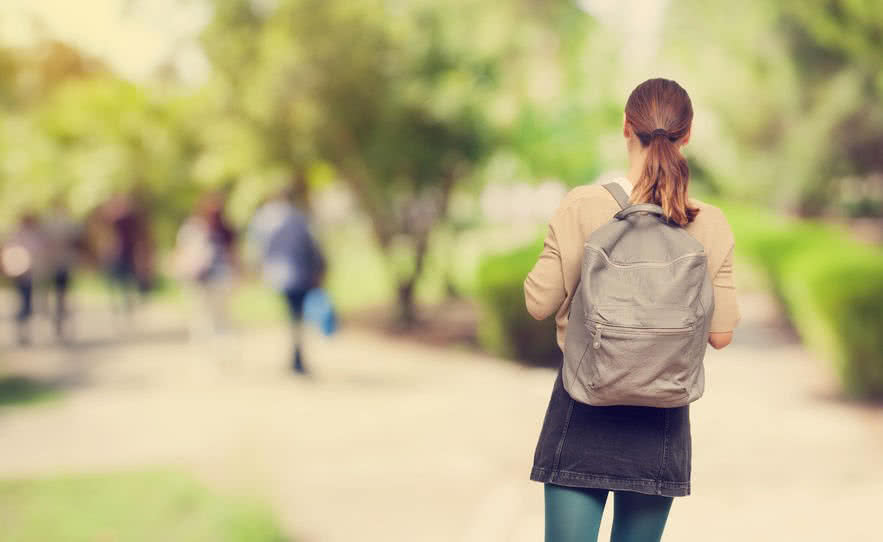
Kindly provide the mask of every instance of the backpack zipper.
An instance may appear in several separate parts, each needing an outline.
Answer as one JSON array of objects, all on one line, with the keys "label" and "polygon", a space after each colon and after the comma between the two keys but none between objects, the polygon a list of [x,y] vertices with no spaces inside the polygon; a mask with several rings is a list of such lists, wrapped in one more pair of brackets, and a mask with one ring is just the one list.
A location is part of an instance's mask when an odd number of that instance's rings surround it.
[{"label": "backpack zipper", "polygon": [[640,332],[647,331],[664,333],[667,332],[676,332],[695,329],[695,323],[691,323],[690,325],[678,327],[653,328],[649,327],[639,327],[627,325],[604,322],[598,322],[600,321],[590,319],[590,321],[594,323],[596,327],[606,327],[623,328]]},{"label": "backpack zipper", "polygon": [[624,264],[613,262],[603,250],[600,250],[586,243],[584,246],[588,249],[598,253],[612,266],[621,268],[644,267],[666,267],[679,260],[691,257],[706,255],[706,252],[693,252],[684,254],[668,262],[637,262],[630,264]]},{"label": "backpack zipper", "polygon": [[629,334],[643,334],[649,332],[659,334],[679,334],[694,330],[696,325],[691,325],[686,327],[672,328],[635,328],[630,326],[626,326],[613,324],[600,324],[592,320],[595,325],[593,345],[594,350],[600,348],[600,341],[603,335],[603,327],[619,328],[616,331]]}]

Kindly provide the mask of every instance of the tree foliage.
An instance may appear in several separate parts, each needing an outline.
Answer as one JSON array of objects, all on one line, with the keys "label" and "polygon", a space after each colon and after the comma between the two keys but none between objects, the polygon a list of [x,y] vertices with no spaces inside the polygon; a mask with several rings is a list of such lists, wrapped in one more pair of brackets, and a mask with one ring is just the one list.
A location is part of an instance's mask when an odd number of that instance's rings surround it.
[{"label": "tree foliage", "polygon": [[875,1],[824,0],[772,3],[757,0],[724,9],[697,1],[675,3],[669,13],[664,56],[688,82],[695,102],[704,106],[697,117],[706,131],[693,138],[699,164],[728,194],[772,196],[780,205],[810,216],[829,210],[842,188],[838,180],[857,175],[861,182],[870,182],[870,174],[883,172],[883,56],[879,54],[883,30],[883,11]]},{"label": "tree foliage", "polygon": [[[500,49],[476,46],[478,40],[466,40],[470,32],[480,36],[481,16],[465,26],[453,6],[427,2],[364,2],[352,3],[299,0],[280,1],[274,9],[262,13],[251,1],[218,2],[216,16],[204,36],[204,44],[219,72],[223,108],[231,112],[267,146],[261,161],[295,182],[304,182],[304,173],[312,161],[328,162],[352,189],[371,222],[376,240],[389,258],[397,284],[403,322],[414,320],[413,290],[422,268],[431,230],[444,216],[453,185],[469,176],[491,147],[493,138],[484,110],[497,84],[494,72]],[[480,2],[461,0],[459,7],[490,15]]]},{"label": "tree foliage", "polygon": [[84,213],[116,191],[140,185],[169,229],[189,210],[198,192],[216,188],[229,189],[232,218],[241,225],[264,196],[286,184],[300,187],[309,208],[309,194],[331,178],[345,183],[354,193],[396,282],[403,321],[415,319],[413,296],[434,227],[445,219],[452,191],[479,186],[486,177],[557,178],[572,186],[589,182],[606,167],[624,167],[625,155],[619,130],[626,93],[644,78],[662,75],[679,80],[691,94],[696,111],[694,133],[687,151],[696,178],[724,195],[769,199],[809,215],[828,211],[848,178],[867,185],[883,173],[883,10],[871,0],[748,1],[726,8],[695,0],[668,3],[650,73],[627,64],[628,39],[618,26],[594,17],[574,1],[370,0],[355,2],[320,0],[214,0],[212,19],[199,38],[212,68],[208,82],[196,89],[179,88],[161,79],[139,84],[123,80],[98,61],[61,42],[47,41],[29,49],[0,49],[0,226],[8,225],[23,210],[43,206],[59,194],[67,198],[76,212]]}]

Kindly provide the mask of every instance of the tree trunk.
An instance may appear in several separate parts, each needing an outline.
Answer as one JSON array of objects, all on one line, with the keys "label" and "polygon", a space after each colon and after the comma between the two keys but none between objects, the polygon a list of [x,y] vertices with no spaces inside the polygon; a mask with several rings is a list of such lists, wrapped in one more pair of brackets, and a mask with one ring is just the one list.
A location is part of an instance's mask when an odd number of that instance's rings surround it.
[{"label": "tree trunk", "polygon": [[395,325],[402,329],[409,329],[415,327],[418,321],[417,317],[416,304],[414,298],[415,277],[412,277],[398,284],[397,291],[398,313]]},{"label": "tree trunk", "polygon": [[[370,174],[359,160],[351,158],[343,162],[342,169],[350,187],[354,190],[363,210],[367,213],[375,236],[385,256],[392,242],[397,225],[394,214],[385,209],[383,200],[374,196],[369,186]],[[427,250],[429,235],[433,228],[429,227],[424,231],[410,235],[415,241],[415,266],[413,272],[407,277],[398,281],[397,290],[398,315],[395,324],[404,329],[411,328],[418,323],[416,302],[414,296],[414,291],[417,281],[422,274]],[[444,177],[441,184],[440,207],[437,219],[443,219],[446,215],[451,192],[457,180],[464,173],[454,166]],[[341,133],[341,139],[347,149],[352,139],[345,133]],[[350,156],[358,156],[357,152]]]},{"label": "tree trunk", "polygon": [[422,274],[428,243],[429,231],[419,234],[416,240],[415,253],[415,264],[414,269],[410,276],[400,281],[397,290],[397,296],[399,312],[396,324],[400,327],[404,329],[412,328],[418,324],[416,301],[414,297],[416,282]]}]

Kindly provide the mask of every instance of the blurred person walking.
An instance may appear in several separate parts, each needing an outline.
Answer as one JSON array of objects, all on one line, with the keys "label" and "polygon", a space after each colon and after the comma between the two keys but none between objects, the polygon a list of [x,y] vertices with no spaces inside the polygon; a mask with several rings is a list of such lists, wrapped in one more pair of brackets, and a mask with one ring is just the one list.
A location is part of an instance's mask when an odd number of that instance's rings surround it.
[{"label": "blurred person walking", "polygon": [[72,217],[63,201],[59,199],[55,203],[50,213],[43,221],[48,242],[50,268],[49,272],[54,292],[54,300],[53,321],[56,338],[66,340],[65,324],[69,316],[68,293],[71,283],[75,266],[84,246],[84,231],[82,225]]},{"label": "blurred person walking", "polygon": [[292,202],[293,195],[290,190],[283,190],[263,204],[256,212],[249,226],[249,237],[259,250],[264,280],[284,297],[292,324],[292,343],[291,367],[295,373],[304,374],[308,372],[304,363],[303,347],[304,329],[304,302],[308,292],[322,283],[326,267],[326,260],[310,229],[307,218]]},{"label": "blurred person walking", "polygon": [[[544,484],[546,542],[596,542],[602,515],[610,490],[615,494],[611,542],[655,542],[661,539],[674,497],[690,495],[691,458],[690,405],[664,408],[623,404],[596,406],[573,399],[562,384],[563,363],[559,368],[534,453],[530,479]],[[580,281],[585,242],[595,230],[611,221],[622,207],[645,202],[660,206],[670,224],[681,228],[703,245],[715,301],[707,341],[717,350],[729,344],[740,317],[733,280],[734,235],[721,209],[688,196],[689,169],[680,149],[689,141],[693,114],[690,98],[677,82],[659,78],[646,81],[633,90],[626,103],[623,130],[629,163],[628,175],[617,178],[609,191],[597,183],[574,188],[565,197],[550,222],[543,249],[523,284],[527,311],[538,320],[555,315],[558,345],[564,353],[569,311]],[[599,340],[586,346],[598,348]]]},{"label": "blurred person walking", "polygon": [[186,219],[178,231],[175,252],[175,267],[177,275],[190,283],[197,292],[199,308],[191,319],[191,337],[195,339],[198,335],[223,333],[229,329],[228,305],[234,272],[239,267],[235,247],[237,235],[224,216],[225,199],[221,194],[209,194],[202,198],[192,216]]},{"label": "blurred person walking", "polygon": [[105,264],[111,289],[113,311],[131,318],[137,298],[149,288],[151,281],[152,248],[147,217],[145,213],[132,194],[125,193],[113,196],[103,207],[100,216],[102,221],[109,232],[110,242]]},{"label": "blurred person walking", "polygon": [[34,311],[34,289],[45,281],[49,267],[48,262],[49,241],[36,214],[28,212],[21,216],[17,227],[4,242],[0,256],[4,273],[12,279],[19,303],[15,316],[18,345],[25,346],[32,342],[30,324]]}]

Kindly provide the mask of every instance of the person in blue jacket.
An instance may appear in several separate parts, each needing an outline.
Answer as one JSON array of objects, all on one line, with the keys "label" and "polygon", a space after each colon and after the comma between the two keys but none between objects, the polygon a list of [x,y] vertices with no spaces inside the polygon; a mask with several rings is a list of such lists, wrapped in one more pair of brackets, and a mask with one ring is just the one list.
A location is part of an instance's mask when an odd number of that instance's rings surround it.
[{"label": "person in blue jacket", "polygon": [[283,190],[260,206],[249,225],[249,237],[259,249],[263,279],[284,297],[291,317],[293,336],[292,369],[299,374],[307,374],[302,351],[304,310],[304,300],[308,291],[322,284],[327,262],[310,228],[306,215],[294,205],[291,190]]}]

